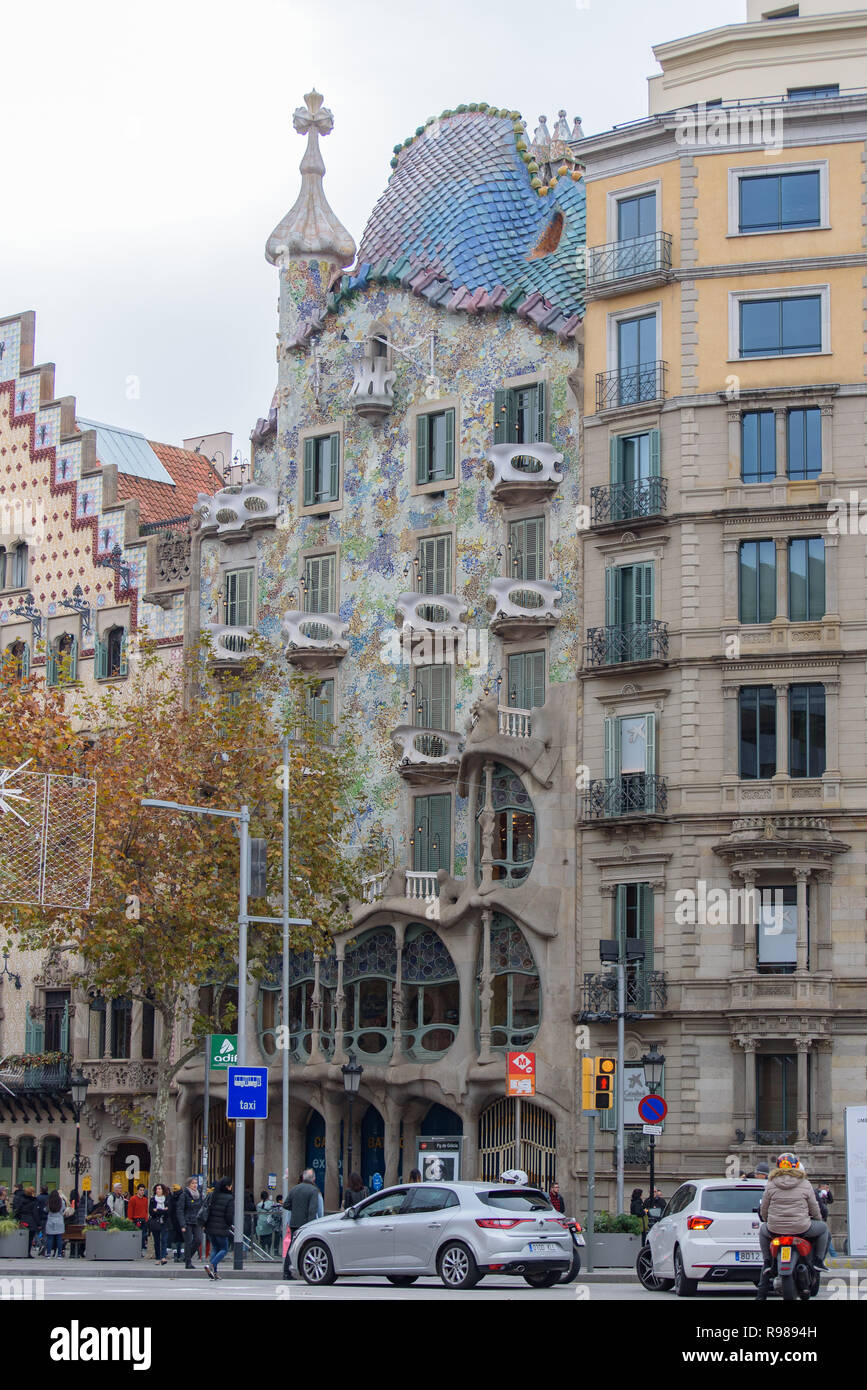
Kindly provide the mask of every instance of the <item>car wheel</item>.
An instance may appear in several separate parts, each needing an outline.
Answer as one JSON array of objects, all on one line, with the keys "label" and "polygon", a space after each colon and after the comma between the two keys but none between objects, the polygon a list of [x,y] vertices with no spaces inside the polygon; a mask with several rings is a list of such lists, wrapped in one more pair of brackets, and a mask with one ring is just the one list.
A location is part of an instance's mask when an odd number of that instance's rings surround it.
[{"label": "car wheel", "polygon": [[672,1288],[674,1280],[655,1275],[653,1269],[652,1255],[649,1246],[644,1245],[639,1251],[636,1261],[636,1273],[644,1288],[650,1291],[666,1291]]},{"label": "car wheel", "polygon": [[408,1287],[414,1284],[419,1276],[386,1276],[388,1281],[393,1285],[400,1287]]},{"label": "car wheel", "polygon": [[334,1283],[336,1278],[331,1252],[323,1242],[313,1240],[307,1243],[300,1252],[297,1263],[299,1271],[304,1281],[311,1285],[322,1286]]},{"label": "car wheel", "polygon": [[537,1288],[548,1288],[552,1287],[559,1282],[562,1276],[559,1272],[539,1272],[537,1273],[525,1273],[523,1277],[526,1283],[532,1287]]},{"label": "car wheel", "polygon": [[696,1294],[698,1285],[697,1281],[686,1276],[681,1252],[679,1247],[675,1247],[673,1260],[674,1266],[674,1272],[673,1291],[677,1297],[691,1297]]},{"label": "car wheel", "polygon": [[579,1250],[573,1250],[572,1263],[569,1270],[560,1276],[560,1282],[566,1284],[571,1283],[581,1271],[581,1258]]},{"label": "car wheel", "polygon": [[476,1286],[481,1276],[474,1258],[467,1246],[460,1242],[449,1242],[439,1253],[437,1264],[438,1273],[444,1285],[452,1289],[461,1289]]}]

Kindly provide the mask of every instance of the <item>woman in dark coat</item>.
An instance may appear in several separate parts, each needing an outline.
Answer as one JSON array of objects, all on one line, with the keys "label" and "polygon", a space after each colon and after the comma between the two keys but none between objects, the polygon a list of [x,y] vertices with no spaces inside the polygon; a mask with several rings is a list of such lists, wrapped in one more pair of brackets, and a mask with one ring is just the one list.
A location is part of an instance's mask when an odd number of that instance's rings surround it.
[{"label": "woman in dark coat", "polygon": [[149,1205],[149,1228],[154,1240],[154,1261],[163,1265],[167,1264],[166,1250],[169,1228],[169,1191],[163,1183],[156,1183]]},{"label": "woman in dark coat", "polygon": [[641,1224],[642,1244],[646,1238],[646,1234],[648,1225],[647,1216],[642,1196],[642,1189],[634,1189],[632,1192],[630,1206],[630,1214],[640,1219]]},{"label": "woman in dark coat", "polygon": [[39,1220],[40,1216],[38,1202],[32,1185],[27,1185],[22,1192],[16,1213],[19,1223],[28,1226],[28,1256],[32,1257],[32,1247],[34,1239],[39,1228]]},{"label": "woman in dark coat", "polygon": [[211,1246],[210,1259],[204,1263],[204,1269],[210,1279],[219,1279],[217,1267],[228,1251],[228,1237],[233,1234],[234,1202],[230,1179],[220,1178],[211,1197],[205,1227]]}]

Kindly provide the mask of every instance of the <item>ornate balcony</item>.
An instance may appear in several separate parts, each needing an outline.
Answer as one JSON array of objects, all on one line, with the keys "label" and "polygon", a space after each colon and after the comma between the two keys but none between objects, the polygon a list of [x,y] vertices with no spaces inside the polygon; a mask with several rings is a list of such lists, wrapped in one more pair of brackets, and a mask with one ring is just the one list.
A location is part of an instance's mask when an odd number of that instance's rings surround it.
[{"label": "ornate balcony", "polygon": [[612,818],[649,815],[663,813],[667,807],[667,788],[664,778],[645,773],[627,773],[615,778],[591,781],[584,799],[584,819]]},{"label": "ornate balcony", "polygon": [[505,506],[518,506],[550,499],[564,478],[557,466],[563,462],[563,455],[548,443],[524,444],[504,443],[493,445],[488,452],[490,474],[493,478],[493,497]]},{"label": "ornate balcony", "polygon": [[381,421],[392,410],[394,402],[393,392],[396,372],[387,369],[387,363],[385,358],[366,359],[356,367],[353,384],[350,390],[350,404],[360,417],[375,422]]},{"label": "ornate balcony", "polygon": [[30,1056],[24,1054],[7,1058],[0,1068],[0,1091],[11,1092],[15,1095],[58,1095],[68,1091],[71,1063],[71,1057],[66,1054],[56,1054],[54,1060],[46,1060],[38,1054],[33,1055],[32,1062]]},{"label": "ornate balcony", "polygon": [[666,394],[667,363],[662,361],[652,361],[639,366],[605,372],[596,374],[596,411],[603,411],[633,406],[665,400]]},{"label": "ornate balcony", "polygon": [[456,732],[432,730],[414,725],[403,725],[393,729],[391,737],[399,753],[398,770],[408,781],[428,781],[434,778],[449,780],[457,775],[464,744],[462,736]]},{"label": "ornate balcony", "polygon": [[[579,1016],[579,1022],[616,1022],[617,1008],[617,973],[612,971],[601,973],[584,973],[582,1006]],[[628,968],[626,974],[626,1008],[639,1016],[657,1012],[667,1006],[667,986],[664,973],[659,971]]]},{"label": "ornate balcony", "polygon": [[[587,254],[586,295],[588,299],[599,298],[628,289],[642,288],[665,282],[670,278],[672,266],[672,236],[665,231],[632,239],[616,241],[589,248]],[[623,281],[635,282],[624,287]]]},{"label": "ornate balcony", "polygon": [[[402,642],[409,647],[415,660],[427,663],[435,663],[454,659],[453,651],[456,645],[464,644],[468,630],[464,616],[467,606],[465,600],[451,594],[428,595],[415,592],[406,592],[399,596],[396,606],[396,623],[402,630]],[[416,654],[416,647],[422,647],[422,653]],[[433,651],[427,651],[432,641]]]},{"label": "ornate balcony", "polygon": [[382,898],[392,874],[392,870],[388,869],[379,873],[363,877],[361,883],[361,901],[365,903],[371,903]]},{"label": "ornate balcony", "polygon": [[155,1091],[157,1086],[157,1062],[128,1059],[100,1059],[83,1061],[81,1067],[90,1080],[89,1095],[108,1093],[134,1093]]},{"label": "ornate balcony", "polygon": [[516,640],[526,636],[535,637],[555,627],[560,620],[561,614],[557,605],[562,593],[556,586],[545,581],[518,579],[494,579],[487,590],[487,606],[492,615],[490,625],[491,631],[505,640]]},{"label": "ornate balcony", "polygon": [[244,539],[256,529],[275,526],[278,513],[278,494],[276,489],[256,483],[249,483],[243,485],[226,487],[210,498],[201,493],[192,511],[199,517],[201,531],[204,536],[213,535],[227,542]]},{"label": "ornate balcony", "polygon": [[299,609],[288,612],[282,624],[282,633],[286,643],[285,652],[287,658],[293,665],[305,670],[316,670],[331,666],[343,660],[349,648],[349,643],[343,639],[349,625],[336,614],[330,613],[310,614]]},{"label": "ornate balcony", "polygon": [[405,875],[406,880],[405,891],[406,898],[413,901],[421,902],[433,897],[438,897],[440,889],[438,877],[436,872],[407,871]]},{"label": "ornate balcony", "polygon": [[591,488],[591,526],[598,528],[616,526],[628,521],[631,527],[645,521],[656,521],[665,513],[667,505],[667,480],[660,477],[653,477],[630,484],[616,484]]},{"label": "ornate balcony", "polygon": [[214,667],[225,669],[235,667],[244,661],[249,654],[253,629],[249,627],[239,627],[215,624],[208,624],[207,629],[212,642],[211,661]]},{"label": "ornate balcony", "polygon": [[668,624],[657,620],[651,622],[588,628],[585,650],[585,664],[589,669],[633,663],[662,662],[668,659]]},{"label": "ornate balcony", "polygon": [[522,739],[528,739],[532,737],[532,711],[515,707],[498,705],[498,734],[508,737]]}]

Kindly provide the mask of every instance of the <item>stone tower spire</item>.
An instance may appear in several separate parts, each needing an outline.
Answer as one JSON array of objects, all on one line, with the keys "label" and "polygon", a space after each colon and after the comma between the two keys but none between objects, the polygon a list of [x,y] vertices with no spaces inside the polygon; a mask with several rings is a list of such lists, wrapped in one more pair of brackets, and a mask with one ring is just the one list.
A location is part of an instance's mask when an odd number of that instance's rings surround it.
[{"label": "stone tower spire", "polygon": [[299,167],[302,177],[301,191],[293,207],[272,232],[266,245],[266,260],[275,265],[285,265],[288,260],[315,260],[329,263],[338,270],[351,263],[356,253],[354,240],[330,208],[323,187],[324,164],[319,146],[319,136],[330,134],[334,124],[332,112],[323,105],[323,97],[314,90],[305,96],[306,107],[299,107],[293,114],[293,126],[299,133],[308,135],[307,147]]}]

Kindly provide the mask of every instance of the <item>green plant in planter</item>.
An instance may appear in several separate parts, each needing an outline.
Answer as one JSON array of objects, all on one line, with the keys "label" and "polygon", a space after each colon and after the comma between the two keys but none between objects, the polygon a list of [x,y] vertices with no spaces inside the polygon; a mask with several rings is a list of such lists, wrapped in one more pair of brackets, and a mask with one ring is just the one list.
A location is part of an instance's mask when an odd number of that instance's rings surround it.
[{"label": "green plant in planter", "polygon": [[0,1239],[16,1234],[20,1228],[17,1220],[10,1217],[0,1219]]},{"label": "green plant in planter", "polygon": [[617,1234],[642,1235],[641,1223],[639,1218],[627,1213],[614,1215],[603,1209],[595,1216],[594,1229],[595,1234]]},{"label": "green plant in planter", "polygon": [[109,1232],[122,1232],[133,1231],[139,1229],[134,1222],[126,1218],[116,1216],[112,1216],[108,1224],[107,1228]]}]

